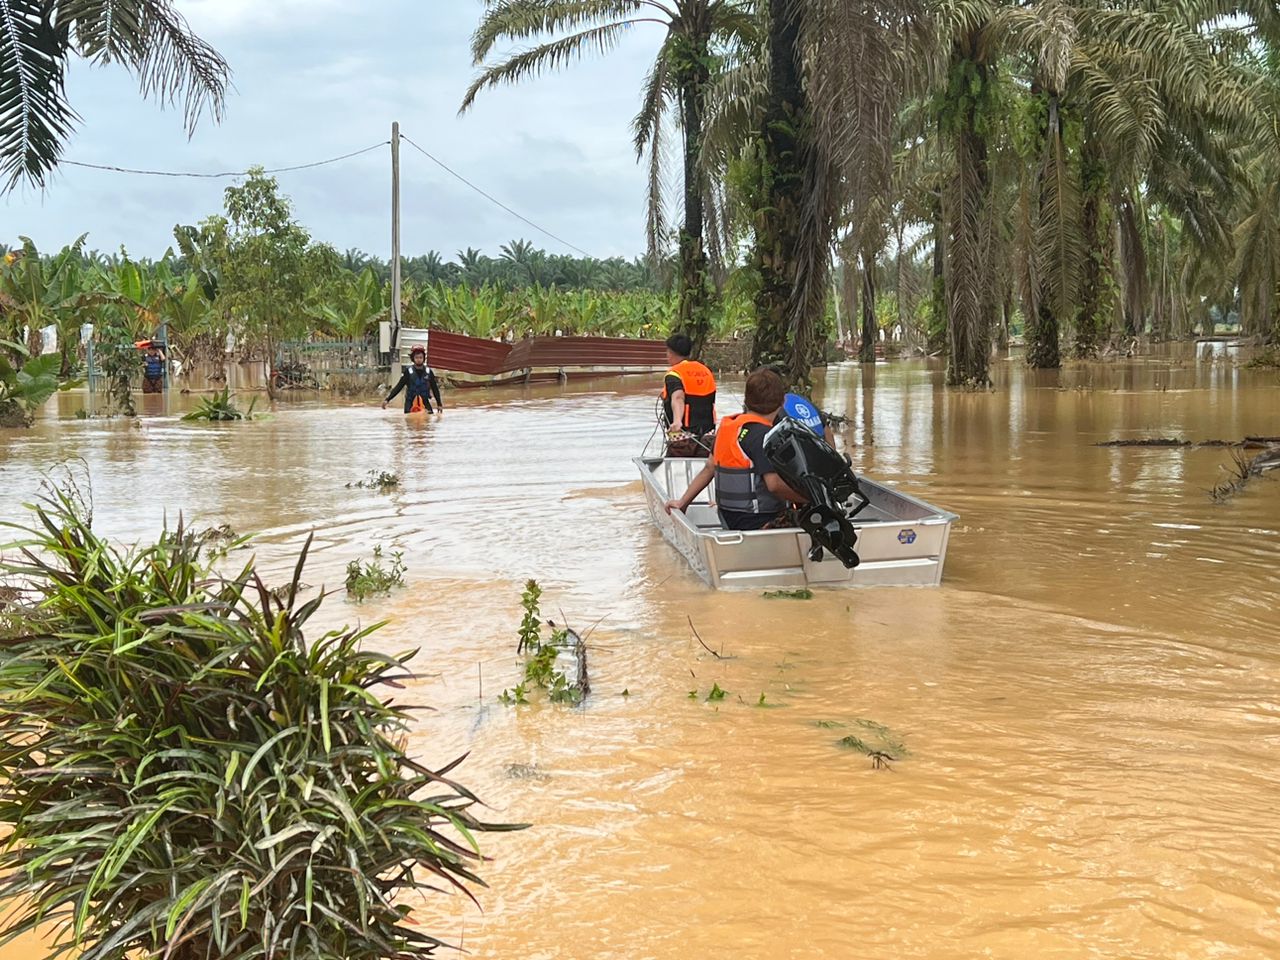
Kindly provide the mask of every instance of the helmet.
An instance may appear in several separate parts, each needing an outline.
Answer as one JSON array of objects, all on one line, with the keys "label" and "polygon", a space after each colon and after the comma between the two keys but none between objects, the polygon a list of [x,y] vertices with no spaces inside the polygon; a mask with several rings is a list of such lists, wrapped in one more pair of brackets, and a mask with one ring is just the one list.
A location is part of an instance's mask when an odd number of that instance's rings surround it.
[{"label": "helmet", "polygon": [[410,355],[410,359],[420,354],[425,358],[426,354],[425,348],[421,345],[416,345],[411,348]]}]

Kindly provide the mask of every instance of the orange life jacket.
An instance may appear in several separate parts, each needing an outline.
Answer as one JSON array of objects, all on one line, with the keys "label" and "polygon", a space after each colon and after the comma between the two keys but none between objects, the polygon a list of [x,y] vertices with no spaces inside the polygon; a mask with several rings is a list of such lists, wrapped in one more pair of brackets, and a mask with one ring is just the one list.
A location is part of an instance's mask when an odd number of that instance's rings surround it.
[{"label": "orange life jacket", "polygon": [[752,461],[742,449],[740,441],[746,426],[753,423],[772,428],[773,421],[759,414],[749,412],[722,419],[716,434],[713,455],[716,472],[716,501],[720,509],[743,513],[764,514],[776,514],[782,509],[783,503],[770,493]]},{"label": "orange life jacket", "polygon": [[[681,380],[685,397],[685,404],[682,427],[688,428],[695,420],[699,420],[708,432],[714,421],[714,408],[717,385],[711,370],[700,362],[686,359],[679,362],[668,371],[667,376],[675,376]],[[662,398],[669,418],[671,414],[670,399],[664,376]]]}]

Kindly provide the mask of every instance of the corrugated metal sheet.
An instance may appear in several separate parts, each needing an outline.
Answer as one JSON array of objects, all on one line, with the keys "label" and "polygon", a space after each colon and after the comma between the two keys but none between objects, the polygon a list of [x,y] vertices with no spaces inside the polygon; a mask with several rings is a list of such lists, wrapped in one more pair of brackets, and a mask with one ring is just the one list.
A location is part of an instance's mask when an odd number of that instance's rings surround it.
[{"label": "corrugated metal sheet", "polygon": [[432,329],[429,340],[428,362],[432,368],[439,371],[458,372],[480,375],[493,375],[504,369],[503,365],[512,347],[508,344]]},{"label": "corrugated metal sheet", "polygon": [[534,368],[651,368],[664,366],[666,361],[665,346],[661,341],[592,337],[534,337],[508,344],[432,329],[428,349],[428,364],[438,371],[494,376]]},{"label": "corrugated metal sheet", "polygon": [[534,337],[515,343],[503,366],[503,372],[532,368],[549,367],[559,368],[570,367],[652,367],[664,365],[666,360],[665,345],[660,341],[591,337]]}]

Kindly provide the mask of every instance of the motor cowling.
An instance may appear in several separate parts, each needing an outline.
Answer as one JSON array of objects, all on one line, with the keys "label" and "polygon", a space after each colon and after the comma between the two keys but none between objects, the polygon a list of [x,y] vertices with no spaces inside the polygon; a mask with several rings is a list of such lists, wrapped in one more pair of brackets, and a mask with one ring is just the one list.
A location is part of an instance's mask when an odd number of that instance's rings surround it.
[{"label": "motor cowling", "polygon": [[797,506],[796,515],[799,526],[809,534],[818,555],[824,549],[831,552],[848,568],[856,567],[861,560],[856,551],[857,533],[851,521],[868,503],[848,458],[838,452],[806,426],[794,420],[782,419],[765,436],[764,449],[778,474],[793,489],[805,495],[808,502]]}]

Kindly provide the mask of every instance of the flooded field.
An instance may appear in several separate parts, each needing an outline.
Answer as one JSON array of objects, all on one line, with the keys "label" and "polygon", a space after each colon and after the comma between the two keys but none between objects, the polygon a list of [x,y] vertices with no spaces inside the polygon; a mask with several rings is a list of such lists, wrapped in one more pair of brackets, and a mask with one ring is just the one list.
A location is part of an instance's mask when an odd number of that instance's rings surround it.
[{"label": "flooded field", "polygon": [[[412,701],[433,706],[414,735],[413,752],[435,763],[471,752],[457,776],[490,803],[493,818],[533,823],[524,833],[487,837],[483,913],[460,898],[424,902],[415,919],[482,958],[798,958],[830,960],[1275,957],[1280,954],[1280,632],[1280,485],[1260,478],[1227,505],[1208,498],[1230,457],[1216,448],[1100,448],[1097,440],[1154,435],[1216,440],[1280,432],[1278,375],[1188,354],[1039,375],[1005,362],[995,393],[945,392],[938,369],[919,363],[829,369],[814,399],[851,419],[841,436],[858,470],[958,513],[943,588],[827,591],[806,602],[708,591],[651,528],[630,462],[653,432],[653,385],[633,380],[515,392],[449,392],[445,414],[429,422],[363,406],[301,401],[278,404],[269,419],[241,425],[182,424],[157,396],[140,398],[140,421],[70,419],[81,399],[66,393],[32,431],[0,433],[0,519],[18,519],[45,472],[68,460],[91,476],[96,527],[123,540],[155,535],[166,517],[253,533],[265,568],[281,577],[308,532],[317,534],[307,582],[340,588],[323,613],[328,622],[389,620],[378,642],[390,649],[421,646]],[[584,708],[503,707],[496,696],[520,677],[514,650],[520,586],[530,576],[542,582],[546,615],[589,629],[593,691]],[[341,599],[343,568],[378,544],[405,551],[408,587],[357,607]],[[858,717],[889,725],[911,752],[886,772],[836,742]],[[390,496],[346,487],[372,469],[399,472],[403,484]],[[689,621],[725,659],[714,659],[693,639]],[[27,960],[34,948],[8,946],[3,960]],[[727,385],[721,409],[735,407],[741,384]],[[729,693],[720,703],[705,700],[714,683]]]}]

